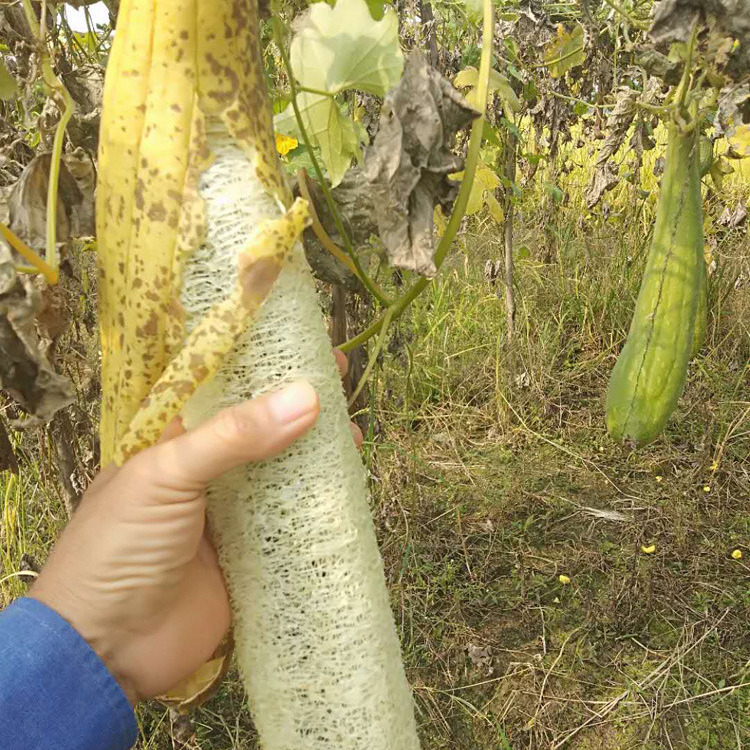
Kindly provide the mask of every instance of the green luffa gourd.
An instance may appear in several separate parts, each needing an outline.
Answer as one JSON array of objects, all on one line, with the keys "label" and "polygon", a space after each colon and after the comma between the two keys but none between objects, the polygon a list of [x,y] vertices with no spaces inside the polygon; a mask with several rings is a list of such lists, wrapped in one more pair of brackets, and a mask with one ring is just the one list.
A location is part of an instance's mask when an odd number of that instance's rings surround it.
[{"label": "green luffa gourd", "polygon": [[696,324],[705,267],[703,256],[702,216],[697,128],[670,123],[665,170],[662,181],[653,238],[628,337],[611,376],[607,397],[606,420],[609,433],[617,440],[641,447],[657,437],[673,412],[684,388],[688,363],[696,343]]}]

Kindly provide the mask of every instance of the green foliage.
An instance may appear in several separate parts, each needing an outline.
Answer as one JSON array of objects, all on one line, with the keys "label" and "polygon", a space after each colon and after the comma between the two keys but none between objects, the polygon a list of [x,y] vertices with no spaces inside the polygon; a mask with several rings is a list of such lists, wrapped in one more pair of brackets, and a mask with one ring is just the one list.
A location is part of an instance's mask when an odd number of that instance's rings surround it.
[{"label": "green foliage", "polygon": [[710,138],[704,135],[701,135],[699,143],[699,172],[701,179],[709,173],[713,163],[713,144]]},{"label": "green foliage", "polygon": [[[342,110],[336,96],[348,90],[355,89],[382,97],[400,78],[403,68],[403,57],[398,40],[398,17],[392,8],[385,8],[381,20],[375,21],[365,0],[339,0],[333,7],[321,2],[312,6],[291,43],[290,60],[293,73],[301,90],[297,102],[304,125],[313,145],[320,147],[322,158],[333,186],[340,182],[354,157],[359,154],[360,132],[346,109]],[[275,118],[276,131],[288,135],[299,136],[299,129],[293,109],[289,106]]]},{"label": "green foliage", "polygon": [[[520,110],[520,103],[506,76],[491,68],[488,89],[490,97],[497,93],[512,113]],[[478,70],[472,66],[467,66],[457,74],[454,80],[454,85],[459,88],[470,88],[465,97],[470,105],[477,108],[479,104],[477,98]]]},{"label": "green foliage", "polygon": [[18,87],[14,77],[9,72],[2,57],[0,57],[0,100],[8,101],[13,99],[16,95]]},{"label": "green foliage", "polygon": [[[501,185],[501,180],[495,171],[491,169],[480,159],[475,174],[465,213],[469,216],[477,213],[485,206],[491,218],[498,224],[502,224],[504,217],[503,208],[493,194]],[[454,176],[459,179],[463,177],[463,173]]]}]

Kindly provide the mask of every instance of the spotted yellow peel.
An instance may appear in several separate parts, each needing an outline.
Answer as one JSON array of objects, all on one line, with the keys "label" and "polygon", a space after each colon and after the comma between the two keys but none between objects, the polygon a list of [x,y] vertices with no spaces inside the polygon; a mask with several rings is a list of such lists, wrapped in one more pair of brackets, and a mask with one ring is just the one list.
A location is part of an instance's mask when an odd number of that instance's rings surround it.
[{"label": "spotted yellow peel", "polygon": [[[200,383],[211,376],[267,296],[289,250],[307,221],[306,203],[298,202],[282,217],[260,226],[238,257],[238,283],[186,337],[183,314],[179,302],[185,260],[205,240],[206,212],[200,193],[200,175],[213,162],[206,138],[206,117],[219,117],[240,149],[250,157],[263,190],[282,207],[290,207],[291,196],[278,163],[260,53],[256,3],[243,0],[122,0],[106,75],[98,161],[97,228],[101,279],[99,290],[102,351],[102,380],[101,451],[103,464],[119,463],[156,441],[163,428]],[[225,670],[231,651],[229,647],[167,696],[170,705],[184,708],[208,698]]]},{"label": "spotted yellow peel", "polygon": [[309,221],[307,202],[297,199],[289,212],[280,219],[267,221],[261,226],[249,245],[239,256],[239,271],[237,287],[226,298],[215,304],[187,338],[184,345],[170,361],[131,421],[129,429],[117,448],[115,460],[118,464],[135,454],[142,446],[153,444],[158,438],[167,422],[174,418],[199,385],[218,370],[224,358],[267,296],[297,238]]},{"label": "spotted yellow peel", "polygon": [[[199,192],[199,177],[212,160],[206,143],[205,120],[207,114],[220,117],[240,148],[253,157],[256,171],[268,194],[287,207],[292,199],[278,166],[257,35],[258,22],[256,4],[234,0],[122,0],[106,77],[99,151],[99,181],[97,197],[97,227],[101,275],[100,294],[103,398],[101,424],[102,463],[121,460],[152,443],[176,407],[176,382],[196,384],[212,372],[230,346],[231,331],[248,323],[248,309],[229,297],[209,315],[236,313],[237,319],[219,331],[208,320],[184,343],[183,315],[178,303],[184,260],[205,238],[205,212]],[[302,229],[300,208],[272,230],[283,235]],[[145,398],[149,397],[147,411],[136,418]],[[275,261],[282,264],[284,253],[278,253]],[[159,392],[151,392],[159,381]]]}]

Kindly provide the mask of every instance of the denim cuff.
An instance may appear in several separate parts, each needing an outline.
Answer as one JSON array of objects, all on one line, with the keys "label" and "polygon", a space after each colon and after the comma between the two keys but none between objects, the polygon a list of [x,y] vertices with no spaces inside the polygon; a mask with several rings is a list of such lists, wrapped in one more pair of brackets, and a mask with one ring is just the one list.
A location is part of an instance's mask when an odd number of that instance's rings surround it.
[{"label": "denim cuff", "polygon": [[137,739],[137,728],[133,711],[122,689],[98,656],[72,626],[52,609],[34,599],[20,598],[0,613],[0,747],[17,750],[129,750]]}]

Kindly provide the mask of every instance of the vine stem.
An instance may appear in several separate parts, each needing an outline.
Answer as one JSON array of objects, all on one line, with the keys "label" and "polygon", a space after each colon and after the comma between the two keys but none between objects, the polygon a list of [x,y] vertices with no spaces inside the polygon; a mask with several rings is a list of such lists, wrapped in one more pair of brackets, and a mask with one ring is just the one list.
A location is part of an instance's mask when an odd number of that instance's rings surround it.
[{"label": "vine stem", "polygon": [[648,29],[648,25],[636,19],[626,10],[614,0],[604,0],[605,4],[607,5],[623,17],[632,26],[637,29],[642,30]]},{"label": "vine stem", "polygon": [[380,353],[384,345],[388,328],[394,313],[394,307],[392,306],[385,311],[383,317],[383,321],[378,339],[374,350],[370,356],[368,363],[353,394],[349,399],[349,406],[353,405],[370,377],[375,366]]},{"label": "vine stem", "polygon": [[[360,277],[357,269],[349,256],[339,248],[326,231],[319,219],[307,183],[308,176],[306,170],[302,167],[296,174],[298,181],[298,187],[302,197],[309,203],[309,210],[312,221],[312,228],[323,247],[350,271],[364,284],[364,280]],[[385,298],[384,294],[374,280],[369,281],[375,289]]]},{"label": "vine stem", "polygon": [[52,267],[44,260],[38,256],[36,252],[27,245],[7,226],[0,221],[0,233],[16,252],[31,265],[27,267],[22,266],[15,269],[25,273],[42,273],[50,285],[53,285],[57,282],[59,275],[58,269]]},{"label": "vine stem", "polygon": [[[448,224],[435,253],[434,260],[435,266],[439,270],[449,251],[464,215],[473,183],[478,160],[484,126],[484,116],[487,104],[494,24],[492,0],[483,0],[483,23],[482,46],[477,89],[477,102],[481,104],[481,115],[473,122],[463,178]],[[400,297],[391,304],[383,315],[362,332],[338,347],[344,352],[348,352],[358,347],[380,332],[385,325],[398,318],[417,296],[431,283],[432,279],[420,278]]]},{"label": "vine stem", "polygon": [[690,39],[688,45],[686,59],[682,77],[676,93],[675,112],[679,117],[680,111],[684,106],[690,86],[692,69],[692,64],[698,33],[698,20],[697,17],[692,26]]},{"label": "vine stem", "polygon": [[360,264],[348,233],[345,229],[342,219],[314,151],[297,102],[298,89],[295,78],[285,46],[280,23],[277,19],[273,19],[272,23],[276,42],[286,71],[290,86],[291,102],[302,139],[307,149],[324,195],[326,203],[349,256],[357,269],[357,274],[371,295],[381,304],[387,307],[392,303],[373,283]]},{"label": "vine stem", "polygon": [[296,90],[300,91],[330,98],[334,98],[334,93],[318,89],[300,85],[298,85]]},{"label": "vine stem", "polygon": [[55,133],[51,158],[47,200],[46,235],[46,262],[50,268],[54,270],[56,280],[59,263],[57,255],[56,236],[57,200],[60,166],[65,132],[74,110],[74,103],[67,89],[54,72],[40,25],[37,20],[30,0],[23,0],[24,9],[30,29],[38,45],[44,82],[51,92],[57,93],[63,103],[62,107],[56,102],[61,114]]}]

